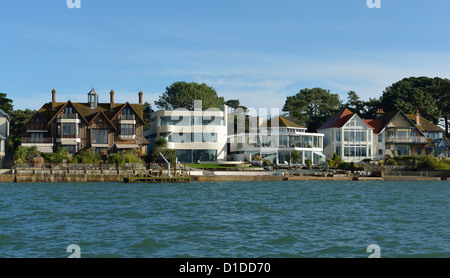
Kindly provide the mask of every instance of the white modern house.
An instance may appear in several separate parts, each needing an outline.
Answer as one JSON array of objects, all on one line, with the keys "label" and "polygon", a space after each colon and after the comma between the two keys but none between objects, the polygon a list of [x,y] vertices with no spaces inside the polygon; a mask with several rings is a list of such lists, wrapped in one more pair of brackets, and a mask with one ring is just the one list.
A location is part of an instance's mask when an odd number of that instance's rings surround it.
[{"label": "white modern house", "polygon": [[0,110],[0,166],[4,160],[5,157],[7,152],[10,133],[10,116],[6,112],[1,109]]},{"label": "white modern house", "polygon": [[374,128],[356,114],[346,108],[341,110],[332,118],[319,128],[318,131],[324,134],[324,153],[329,160],[333,155],[335,153],[345,161],[350,162],[360,162],[365,159],[374,159],[374,151],[377,147],[377,136],[375,139],[373,133]]},{"label": "white modern house", "polygon": [[[157,111],[151,114],[151,127],[149,131],[145,132],[145,136],[150,143],[148,149],[150,151],[155,148],[155,139],[159,137],[165,138],[168,141],[167,148],[176,150],[176,155],[179,162],[189,163],[196,162],[209,162],[226,161],[227,125],[227,106],[225,105],[220,109],[209,109],[204,111],[200,109],[195,109],[192,111],[184,109],[166,110]],[[196,103],[195,107],[201,107],[201,103]]]},{"label": "white modern house", "polygon": [[257,128],[250,127],[249,133],[244,133],[240,132],[229,136],[229,153],[230,159],[244,161],[254,161],[258,159],[268,160],[273,164],[280,165],[295,164],[292,158],[292,152],[297,150],[300,155],[300,160],[298,164],[305,165],[307,158],[311,160],[314,166],[326,161],[323,151],[323,140],[324,134],[318,133],[307,133],[306,128],[295,123],[281,116],[276,116],[266,121],[256,120],[256,124]]}]

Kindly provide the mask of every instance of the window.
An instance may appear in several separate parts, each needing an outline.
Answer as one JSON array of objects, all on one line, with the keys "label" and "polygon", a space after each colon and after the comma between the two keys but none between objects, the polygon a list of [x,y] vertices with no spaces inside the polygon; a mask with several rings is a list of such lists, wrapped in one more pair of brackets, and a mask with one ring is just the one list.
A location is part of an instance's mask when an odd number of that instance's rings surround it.
[{"label": "window", "polygon": [[76,136],[76,124],[74,123],[66,123],[62,124],[63,127],[62,132],[62,136]]},{"label": "window", "polygon": [[68,152],[70,154],[74,155],[76,152],[76,146],[74,145],[70,145],[66,146],[62,146],[62,148],[65,148]]},{"label": "window", "polygon": [[40,118],[38,117],[35,118],[35,123],[38,124],[40,123]]},{"label": "window", "polygon": [[410,155],[411,153],[411,146],[407,145],[397,145],[397,155]]},{"label": "window", "polygon": [[121,135],[135,135],[134,129],[134,125],[132,124],[122,124],[121,127]]},{"label": "window", "polygon": [[127,108],[126,107],[123,111],[123,114],[126,115],[131,115],[131,109]]},{"label": "window", "polygon": [[[344,154],[345,156],[354,157],[367,157],[367,150],[366,146],[345,146],[344,149]],[[369,157],[371,154],[371,150],[369,146]]]},{"label": "window", "polygon": [[336,130],[336,141],[340,142],[341,140],[341,130]]},{"label": "window", "polygon": [[338,156],[341,157],[341,146],[336,146],[336,151],[335,151]]},{"label": "window", "polygon": [[93,129],[92,131],[92,135],[91,140],[92,138],[92,144],[108,144],[108,134],[109,134],[108,130],[104,129]]},{"label": "window", "polygon": [[64,109],[64,113],[67,114],[73,114],[73,107],[65,107]]},{"label": "window", "polygon": [[379,134],[381,135],[378,135],[378,142],[383,142],[383,134]]},{"label": "window", "polygon": [[217,161],[217,150],[193,150],[192,153],[194,162],[201,161],[207,161],[212,162]]},{"label": "window", "polygon": [[401,138],[399,139],[404,139],[409,138],[409,132],[407,131],[397,131],[397,137]]}]

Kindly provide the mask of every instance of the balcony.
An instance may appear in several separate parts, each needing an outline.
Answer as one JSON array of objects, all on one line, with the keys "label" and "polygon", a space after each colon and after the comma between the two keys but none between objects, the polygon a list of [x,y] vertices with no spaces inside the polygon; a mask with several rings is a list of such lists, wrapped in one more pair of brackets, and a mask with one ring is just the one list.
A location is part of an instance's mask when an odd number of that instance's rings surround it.
[{"label": "balcony", "polygon": [[51,137],[23,137],[22,139],[22,143],[29,144],[53,144],[53,138]]},{"label": "balcony", "polygon": [[404,136],[388,136],[386,140],[386,143],[401,143],[420,144],[427,144],[426,137],[422,137],[418,136],[414,137]]},{"label": "balcony", "polygon": [[62,113],[57,116],[57,122],[60,123],[80,123],[81,121],[78,116],[78,113],[72,113],[68,114],[64,113]]},{"label": "balcony", "polygon": [[42,153],[52,153],[53,151],[53,138],[49,137],[22,137],[22,141],[21,145],[25,147],[27,147],[36,146],[38,150]]},{"label": "balcony", "polygon": [[56,137],[56,142],[60,143],[64,145],[76,145],[77,143],[81,143],[81,139],[80,135],[60,135],[57,139]]},{"label": "balcony", "polygon": [[120,124],[136,124],[136,121],[134,113],[133,115],[125,115],[123,114],[118,117],[119,123]]}]

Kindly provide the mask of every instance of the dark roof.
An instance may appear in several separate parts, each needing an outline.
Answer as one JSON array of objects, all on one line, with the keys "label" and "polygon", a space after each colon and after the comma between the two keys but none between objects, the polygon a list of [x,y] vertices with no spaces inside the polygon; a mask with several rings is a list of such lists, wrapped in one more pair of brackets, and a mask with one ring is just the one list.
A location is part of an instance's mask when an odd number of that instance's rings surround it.
[{"label": "dark roof", "polygon": [[56,102],[54,111],[52,108],[52,103],[50,102],[43,105],[38,111],[48,122],[52,121],[56,116],[58,114],[62,111],[64,107],[70,104],[75,108],[82,118],[84,120],[88,123],[101,111],[110,121],[117,116],[121,110],[128,106],[133,109],[142,122],[144,122],[143,117],[143,106],[140,104],[134,104],[126,103],[118,104],[114,103],[111,110],[111,103],[99,103],[96,108],[91,109],[88,103],[77,103],[69,101],[65,102]]},{"label": "dark roof", "polygon": [[383,122],[382,120],[378,119],[366,119],[362,120],[370,127],[373,128],[373,133],[375,134],[379,134],[384,127]]}]

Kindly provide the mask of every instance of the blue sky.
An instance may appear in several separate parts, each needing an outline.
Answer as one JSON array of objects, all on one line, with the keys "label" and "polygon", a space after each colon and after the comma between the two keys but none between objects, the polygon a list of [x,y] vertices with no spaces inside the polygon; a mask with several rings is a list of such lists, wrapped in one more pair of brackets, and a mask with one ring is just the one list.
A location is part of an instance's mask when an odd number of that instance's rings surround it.
[{"label": "blue sky", "polygon": [[210,1],[202,0],[165,1],[141,0],[81,0],[81,9],[68,9],[65,0],[1,0],[0,8],[0,90],[13,99],[15,109],[39,109],[43,103],[51,101],[51,90],[55,87],[57,101],[86,101],[88,93],[93,86],[100,95],[100,102],[109,102],[109,90],[114,89],[116,102],[128,101],[134,103],[138,102],[138,91],[144,91],[144,100],[152,104],[174,81],[187,81],[204,82],[217,90],[218,94],[226,99],[241,99],[241,104],[255,108],[282,108],[286,98],[304,88],[321,87],[341,95],[341,99],[345,101],[349,90],[355,90],[362,99],[380,96],[386,87],[405,77],[424,76],[450,78],[450,0],[381,0],[381,9],[368,9],[365,0],[298,0],[292,1],[244,0]]}]

